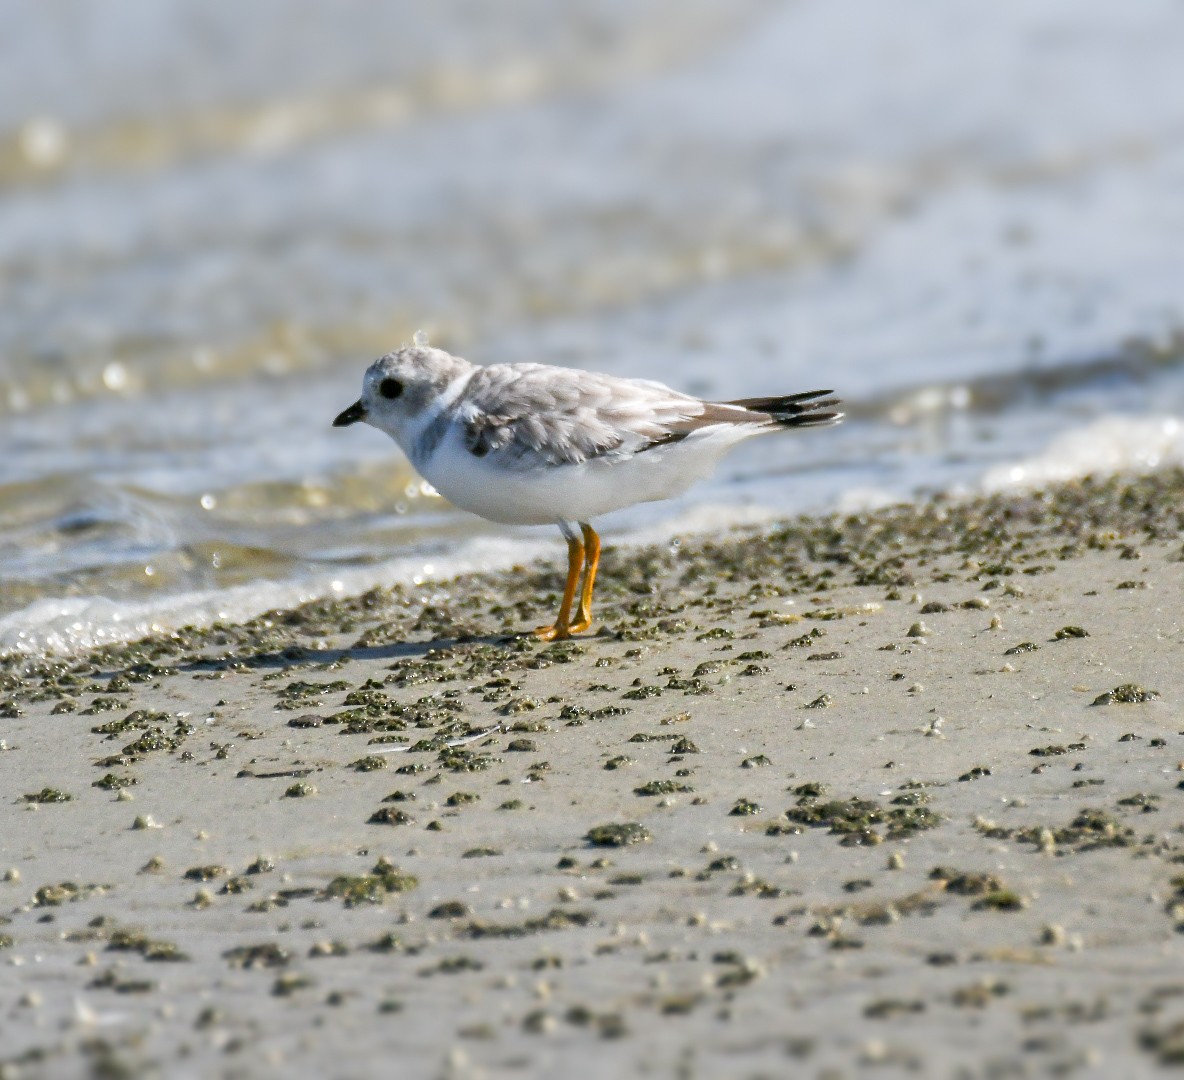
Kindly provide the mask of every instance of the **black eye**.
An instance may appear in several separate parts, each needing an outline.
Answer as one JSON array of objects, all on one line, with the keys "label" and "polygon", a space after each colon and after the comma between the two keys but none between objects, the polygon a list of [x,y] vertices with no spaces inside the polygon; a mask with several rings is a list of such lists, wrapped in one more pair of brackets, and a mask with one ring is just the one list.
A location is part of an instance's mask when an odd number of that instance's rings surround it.
[{"label": "black eye", "polygon": [[403,385],[399,380],[389,377],[382,380],[379,386],[379,393],[385,398],[394,400],[399,397],[403,391]]}]

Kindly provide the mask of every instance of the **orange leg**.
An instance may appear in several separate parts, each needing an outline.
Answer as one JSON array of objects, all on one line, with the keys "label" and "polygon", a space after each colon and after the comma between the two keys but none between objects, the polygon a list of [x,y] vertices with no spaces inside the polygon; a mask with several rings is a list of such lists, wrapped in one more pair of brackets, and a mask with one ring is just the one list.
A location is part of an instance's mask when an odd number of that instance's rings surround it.
[{"label": "orange leg", "polygon": [[585,561],[585,569],[583,585],[575,619],[568,629],[571,634],[580,633],[590,628],[592,620],[592,595],[600,558],[601,544],[600,537],[589,524],[580,524],[584,539]]},{"label": "orange leg", "polygon": [[571,610],[579,582],[581,568],[584,561],[584,544],[577,536],[568,536],[569,560],[568,573],[563,596],[556,621],[553,625],[537,628],[534,632],[536,636],[545,641],[563,640],[569,637],[571,632],[570,621]]}]

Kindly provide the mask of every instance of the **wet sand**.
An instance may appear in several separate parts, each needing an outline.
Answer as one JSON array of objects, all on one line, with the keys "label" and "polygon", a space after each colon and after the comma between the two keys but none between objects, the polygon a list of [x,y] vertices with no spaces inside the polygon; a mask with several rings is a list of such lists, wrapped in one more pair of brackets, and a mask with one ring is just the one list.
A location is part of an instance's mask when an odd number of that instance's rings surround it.
[{"label": "wet sand", "polygon": [[561,583],[559,561],[547,568],[367,595],[57,662],[0,661],[3,807],[0,834],[0,1077],[185,1076],[699,1076],[1006,1075],[1137,1076],[1184,1060],[1184,811],[1181,472],[1022,496],[795,522],[667,547],[606,552],[594,636],[550,646],[508,633],[547,620]]}]

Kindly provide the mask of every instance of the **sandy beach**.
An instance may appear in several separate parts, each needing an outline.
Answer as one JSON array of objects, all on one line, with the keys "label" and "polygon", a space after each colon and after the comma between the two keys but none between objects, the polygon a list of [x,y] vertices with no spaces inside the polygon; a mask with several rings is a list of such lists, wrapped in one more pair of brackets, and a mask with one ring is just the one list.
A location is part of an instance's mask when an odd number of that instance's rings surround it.
[{"label": "sandy beach", "polygon": [[514,633],[549,619],[560,583],[560,550],[548,567],[386,591],[59,661],[7,658],[0,667],[3,806],[0,833],[0,1077],[90,1076],[856,1076],[1139,1076],[1184,1060],[1184,806],[1182,473],[1141,478],[1079,483],[1040,495],[931,503],[845,518],[807,519],[665,546],[606,551],[592,636],[548,646]]}]

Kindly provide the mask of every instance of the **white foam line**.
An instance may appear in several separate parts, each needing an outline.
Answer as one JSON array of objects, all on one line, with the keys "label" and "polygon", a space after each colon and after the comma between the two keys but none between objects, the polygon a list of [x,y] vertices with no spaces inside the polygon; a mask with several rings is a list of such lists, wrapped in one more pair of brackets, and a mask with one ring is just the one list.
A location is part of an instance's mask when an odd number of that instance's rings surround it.
[{"label": "white foam line", "polygon": [[1052,484],[1071,481],[1092,474],[1102,475],[1139,471],[1184,464],[1184,422],[1174,417],[1144,417],[1110,416],[1057,436],[1041,453],[1014,463],[993,468],[982,477],[981,488],[988,493],[1030,490]]},{"label": "white foam line", "polygon": [[[0,656],[72,656],[103,645],[126,643],[187,628],[204,629],[217,623],[240,624],[269,611],[291,609],[318,599],[357,596],[371,589],[399,585],[422,586],[426,593],[463,574],[506,570],[516,565],[561,560],[563,546],[545,530],[532,530],[517,536],[483,537],[460,542],[453,552],[398,559],[371,566],[287,582],[263,581],[217,590],[194,591],[141,601],[123,601],[102,597],[42,599],[0,618]],[[741,525],[760,525],[781,516],[765,507],[698,505],[618,534],[606,531],[607,542],[626,547],[668,542],[676,535],[719,533]]]},{"label": "white foam line", "polygon": [[529,536],[522,539],[482,538],[467,542],[445,558],[422,556],[291,582],[265,581],[218,590],[195,591],[132,603],[103,597],[41,599],[0,619],[0,655],[75,655],[103,645],[129,642],[186,628],[203,629],[218,623],[233,624],[245,622],[271,610],[290,609],[318,599],[355,596],[377,587],[388,587],[396,584],[422,586],[427,594],[448,579],[461,574],[503,569],[518,563],[546,559],[555,553],[557,545]]}]

